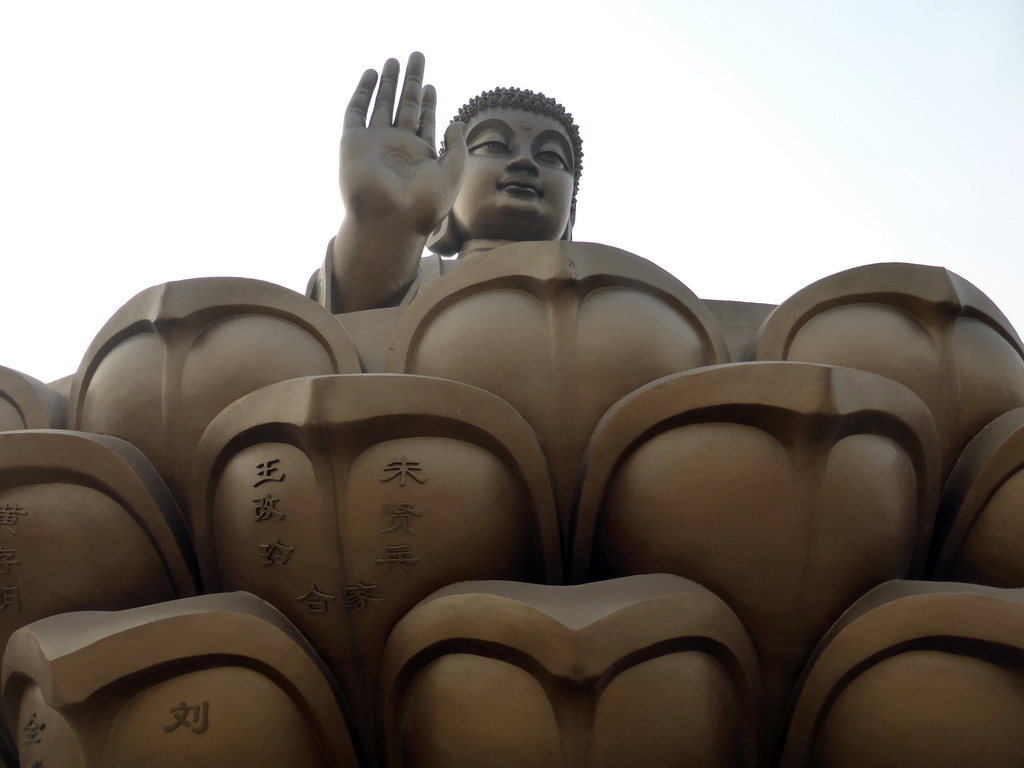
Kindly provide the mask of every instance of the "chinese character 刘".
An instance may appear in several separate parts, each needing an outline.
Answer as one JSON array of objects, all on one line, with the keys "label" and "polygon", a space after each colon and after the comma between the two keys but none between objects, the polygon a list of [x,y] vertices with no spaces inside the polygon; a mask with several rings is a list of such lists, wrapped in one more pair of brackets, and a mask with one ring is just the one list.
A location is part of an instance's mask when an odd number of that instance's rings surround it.
[{"label": "chinese character \u5218", "polygon": [[[182,726],[197,734],[205,733],[208,729],[209,721],[209,701],[203,701],[201,705],[190,706],[183,701],[179,705],[170,709],[170,713],[174,716],[176,722],[163,726],[163,732],[168,733]],[[192,717],[192,723],[188,720],[190,713]],[[200,710],[202,719],[200,725]]]}]

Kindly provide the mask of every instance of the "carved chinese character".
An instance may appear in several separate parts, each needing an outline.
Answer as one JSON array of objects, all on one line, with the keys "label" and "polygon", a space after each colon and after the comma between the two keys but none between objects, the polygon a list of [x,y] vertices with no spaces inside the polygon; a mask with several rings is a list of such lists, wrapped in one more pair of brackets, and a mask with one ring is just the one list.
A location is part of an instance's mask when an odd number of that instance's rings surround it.
[{"label": "carved chinese character", "polygon": [[4,504],[0,506],[0,525],[9,526],[13,526],[17,524],[19,517],[23,516],[27,516],[28,512],[24,510],[20,505],[14,504]]},{"label": "carved chinese character", "polygon": [[41,731],[45,729],[46,725],[37,719],[36,713],[33,713],[28,723],[23,728],[25,735],[25,744],[41,744]]},{"label": "carved chinese character", "polygon": [[[163,731],[167,733],[171,732],[182,726],[196,734],[201,734],[206,732],[208,728],[209,702],[204,700],[201,705],[190,706],[184,700],[177,706],[170,709],[170,713],[174,716],[176,722],[163,726]],[[188,721],[191,713],[192,721]],[[200,724],[200,711],[202,720]]]},{"label": "carved chinese character", "polygon": [[383,602],[383,598],[379,596],[379,589],[377,585],[368,585],[361,583],[345,587],[345,601],[342,607],[346,609],[363,610],[368,603],[379,603]]},{"label": "carved chinese character", "polygon": [[415,508],[413,504],[409,503],[385,503],[383,506],[383,514],[390,518],[391,527],[383,530],[382,533],[389,533],[399,529],[403,529],[412,535],[414,533],[411,527],[411,517],[419,517],[423,515],[423,511]]},{"label": "carved chinese character", "polygon": [[388,545],[384,557],[377,559],[377,564],[381,565],[383,573],[387,573],[396,566],[401,567],[406,573],[410,573],[409,567],[417,562],[421,559],[413,556],[408,544]]},{"label": "carved chinese character", "polygon": [[287,563],[294,548],[285,545],[276,538],[272,544],[260,545],[261,557],[263,567],[270,566],[276,564],[288,569]]},{"label": "carved chinese character", "polygon": [[6,611],[8,607],[12,607],[18,612],[22,611],[18,586],[4,586],[0,588],[0,613]]},{"label": "carved chinese character", "polygon": [[15,550],[0,547],[0,574],[4,575],[8,575],[12,566],[20,563],[19,560],[14,559]]},{"label": "carved chinese character", "polygon": [[312,613],[326,613],[329,602],[336,601],[336,596],[321,592],[317,589],[315,585],[310,585],[310,591],[295,599],[298,601],[306,602],[308,610]]},{"label": "carved chinese character", "polygon": [[379,482],[388,482],[398,477],[400,487],[405,487],[407,480],[411,479],[420,484],[424,484],[428,479],[417,476],[422,470],[420,462],[410,461],[403,455],[396,459],[392,459],[388,465],[384,468],[384,475],[379,478]]},{"label": "carved chinese character", "polygon": [[255,522],[261,522],[276,517],[282,521],[286,513],[275,506],[281,500],[273,497],[268,493],[263,498],[257,499],[253,499]]},{"label": "carved chinese character", "polygon": [[282,482],[286,477],[285,473],[281,472],[279,467],[275,466],[281,461],[278,459],[271,459],[265,462],[257,464],[257,476],[259,480],[252,485],[256,488],[266,482]]}]

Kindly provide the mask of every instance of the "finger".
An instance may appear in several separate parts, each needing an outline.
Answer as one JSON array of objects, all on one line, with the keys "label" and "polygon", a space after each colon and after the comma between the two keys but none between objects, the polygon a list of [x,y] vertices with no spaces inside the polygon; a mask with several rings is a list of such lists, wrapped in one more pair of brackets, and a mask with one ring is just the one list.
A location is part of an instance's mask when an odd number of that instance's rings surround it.
[{"label": "finger", "polygon": [[451,180],[460,186],[465,173],[468,155],[466,140],[467,125],[459,121],[453,121],[446,130],[444,135],[445,151],[440,159],[440,163]]},{"label": "finger", "polygon": [[397,59],[389,58],[382,69],[380,81],[375,102],[369,124],[371,126],[391,126],[397,82],[400,69]]},{"label": "finger", "polygon": [[435,147],[436,94],[435,88],[431,85],[426,85],[423,89],[418,130],[417,134],[434,149]]},{"label": "finger", "polygon": [[367,115],[375,86],[377,81],[377,72],[371,68],[363,73],[346,109],[343,125],[344,129],[365,127]]},{"label": "finger", "polygon": [[410,55],[407,65],[403,87],[395,121],[395,126],[416,132],[418,126],[420,113],[421,93],[425,63],[425,59],[422,53],[414,52]]}]

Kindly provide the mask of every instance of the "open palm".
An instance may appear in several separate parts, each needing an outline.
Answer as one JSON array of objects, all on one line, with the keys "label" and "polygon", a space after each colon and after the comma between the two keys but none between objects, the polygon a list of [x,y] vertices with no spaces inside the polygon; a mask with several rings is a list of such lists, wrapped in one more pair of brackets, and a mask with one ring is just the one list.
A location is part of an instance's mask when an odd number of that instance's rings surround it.
[{"label": "open palm", "polygon": [[423,84],[424,57],[414,52],[409,59],[398,108],[394,109],[399,71],[399,62],[390,58],[384,65],[375,102],[372,97],[378,74],[373,70],[366,70],[346,110],[341,147],[340,176],[341,194],[347,213],[365,224],[385,225],[390,222],[426,237],[451,209],[463,180],[467,155],[462,123],[453,123],[445,133],[447,152],[439,159],[435,149],[435,119],[436,93],[432,86]]}]

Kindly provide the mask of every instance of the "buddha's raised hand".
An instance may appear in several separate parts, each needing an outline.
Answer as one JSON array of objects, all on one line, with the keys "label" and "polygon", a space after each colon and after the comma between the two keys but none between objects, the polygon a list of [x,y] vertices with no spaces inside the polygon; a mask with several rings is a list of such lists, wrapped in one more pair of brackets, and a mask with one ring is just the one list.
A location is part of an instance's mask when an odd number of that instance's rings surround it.
[{"label": "buddha's raised hand", "polygon": [[446,153],[439,159],[435,147],[435,116],[436,94],[432,85],[423,86],[424,56],[416,52],[410,55],[397,108],[395,104],[400,67],[396,59],[388,59],[381,72],[380,85],[374,101],[373,93],[378,73],[372,69],[364,72],[346,110],[341,144],[340,185],[347,216],[353,217],[364,226],[398,228],[425,238],[451,209],[463,179],[467,155],[463,123],[452,123],[445,133]]}]

